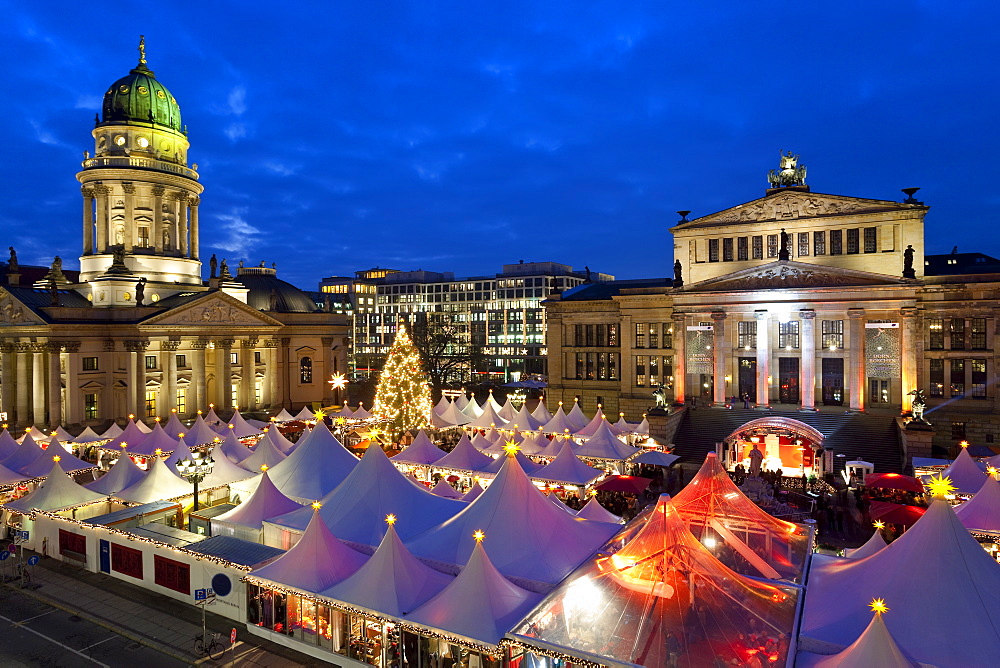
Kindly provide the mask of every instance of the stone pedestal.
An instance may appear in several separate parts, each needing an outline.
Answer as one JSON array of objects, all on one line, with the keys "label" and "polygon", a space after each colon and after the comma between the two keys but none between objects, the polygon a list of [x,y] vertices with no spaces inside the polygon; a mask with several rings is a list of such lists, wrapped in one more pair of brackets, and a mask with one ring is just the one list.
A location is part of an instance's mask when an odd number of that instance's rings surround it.
[{"label": "stone pedestal", "polygon": [[903,418],[897,418],[896,422],[905,455],[905,464],[912,469],[912,461],[914,457],[923,457],[928,458],[932,457],[932,443],[935,433],[933,426],[912,421],[906,424]]}]

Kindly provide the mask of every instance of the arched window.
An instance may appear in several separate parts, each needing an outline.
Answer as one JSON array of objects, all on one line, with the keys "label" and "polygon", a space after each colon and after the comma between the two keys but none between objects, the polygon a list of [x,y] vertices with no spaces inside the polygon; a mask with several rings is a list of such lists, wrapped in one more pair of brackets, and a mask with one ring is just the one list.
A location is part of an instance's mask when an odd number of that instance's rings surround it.
[{"label": "arched window", "polygon": [[300,360],[300,383],[305,384],[312,384],[312,359],[309,357],[302,357]]}]

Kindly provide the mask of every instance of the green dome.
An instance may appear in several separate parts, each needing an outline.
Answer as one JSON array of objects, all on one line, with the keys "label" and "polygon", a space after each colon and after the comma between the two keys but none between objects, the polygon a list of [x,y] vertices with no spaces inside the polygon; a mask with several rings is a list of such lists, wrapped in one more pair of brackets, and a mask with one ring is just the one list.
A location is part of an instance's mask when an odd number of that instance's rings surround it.
[{"label": "green dome", "polygon": [[104,96],[103,105],[102,124],[126,124],[134,122],[159,125],[180,132],[182,129],[179,105],[169,91],[154,77],[154,73],[146,67],[144,63],[140,63],[136,68],[131,70],[129,74],[113,83]]}]

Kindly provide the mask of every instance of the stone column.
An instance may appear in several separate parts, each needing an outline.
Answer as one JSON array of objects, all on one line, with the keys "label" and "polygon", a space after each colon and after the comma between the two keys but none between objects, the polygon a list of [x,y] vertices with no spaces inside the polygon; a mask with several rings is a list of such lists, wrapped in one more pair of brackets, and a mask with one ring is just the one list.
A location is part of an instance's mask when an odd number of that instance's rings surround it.
[{"label": "stone column", "polygon": [[54,428],[62,423],[63,418],[62,392],[60,355],[62,345],[57,342],[49,342],[47,346],[48,360],[48,424],[50,428]]},{"label": "stone column", "polygon": [[161,386],[162,390],[160,414],[169,417],[171,411],[176,407],[177,377],[176,352],[181,344],[179,340],[160,341],[161,359],[161,365],[163,372]]},{"label": "stone column", "polygon": [[324,375],[321,381],[323,384],[323,396],[322,401],[325,406],[333,405],[334,402],[332,385],[328,381],[336,371],[336,366],[334,362],[335,352],[333,349],[334,338],[330,337],[322,337],[321,342],[324,353],[325,367]]},{"label": "stone column", "polygon": [[265,403],[268,407],[280,405],[282,404],[278,388],[278,341],[275,339],[267,339],[264,343],[266,350],[266,354],[265,381],[264,385],[265,391]]},{"label": "stone column", "polygon": [[93,188],[96,195],[96,220],[97,242],[97,254],[103,254],[107,253],[108,247],[109,229],[108,210],[108,195],[111,189],[107,186],[100,185]]},{"label": "stone column", "polygon": [[800,380],[801,392],[801,408],[805,410],[815,410],[816,360],[815,320],[816,314],[813,309],[801,309],[800,313],[801,325],[801,376]]},{"label": "stone column", "polygon": [[218,403],[224,411],[228,411],[232,409],[232,366],[231,356],[232,348],[235,342],[235,339],[223,339],[215,341],[217,352],[217,381]]},{"label": "stone column", "polygon": [[0,345],[0,366],[2,366],[2,384],[0,384],[0,410],[8,412],[8,420],[14,425],[15,411],[16,361],[14,344],[5,342]]},{"label": "stone column", "polygon": [[[98,403],[99,419],[105,419],[109,418],[116,419],[123,415],[121,407],[117,405],[117,399],[115,371],[118,367],[116,344],[115,339],[104,339],[104,352],[99,361],[99,368],[103,370],[104,384]],[[128,402],[126,398],[126,408],[124,413],[128,414],[127,406]],[[132,382],[127,377],[126,382]],[[129,356],[126,352],[126,361]]]},{"label": "stone column", "polygon": [[193,396],[189,398],[190,402],[188,413],[195,414],[197,410],[201,410],[208,404],[206,380],[206,348],[209,342],[204,339],[198,339],[191,342],[193,352],[192,371],[192,380],[191,387]]},{"label": "stone column", "polygon": [[78,385],[78,374],[80,367],[79,349],[81,345],[81,341],[67,341],[62,343],[65,352],[63,358],[65,373],[65,399],[63,409],[63,423],[72,424],[82,422],[83,417],[80,411],[81,401]]},{"label": "stone column", "polygon": [[290,387],[293,378],[298,378],[292,374],[297,372],[297,360],[294,365],[289,360],[289,351],[291,343],[291,338],[287,337],[280,338],[280,344],[276,351],[277,355],[277,361],[276,368],[278,371],[277,377],[279,402],[284,406],[291,408]]},{"label": "stone column", "polygon": [[918,367],[917,320],[917,308],[902,308],[900,312],[902,318],[901,355],[901,409],[903,413],[912,410],[912,396],[907,393],[919,388]]},{"label": "stone column", "polygon": [[34,425],[41,425],[46,423],[46,398],[45,357],[48,349],[45,343],[32,344],[33,359],[32,364],[32,419]]},{"label": "stone column", "polygon": [[189,200],[190,210],[190,258],[197,260],[200,258],[199,228],[199,221],[198,214],[200,201],[200,197],[193,197]]},{"label": "stone column", "polygon": [[241,366],[240,401],[240,409],[244,411],[251,411],[256,409],[255,392],[256,375],[255,368],[255,349],[258,343],[258,339],[254,338],[240,340],[241,351],[239,361]]},{"label": "stone column", "polygon": [[725,380],[726,362],[729,352],[725,342],[725,321],[728,315],[724,312],[712,312],[713,326],[713,401],[715,406],[725,406],[727,402],[727,386]]},{"label": "stone column", "polygon": [[[177,194],[178,203],[177,210],[177,233],[178,241],[177,246],[179,249],[182,257],[188,257],[188,202],[187,204],[188,195],[185,191]],[[227,404],[232,404],[230,400]]]},{"label": "stone column", "polygon": [[94,199],[95,193],[93,187],[82,186],[81,191],[83,195],[83,255],[89,255],[93,254],[94,244]]},{"label": "stone column", "polygon": [[770,346],[770,320],[768,312],[764,310],[755,311],[757,324],[756,329],[757,386],[756,391],[756,403],[758,407],[769,408]]},{"label": "stone column", "polygon": [[16,403],[17,425],[21,427],[30,426],[31,422],[29,392],[31,388],[29,380],[30,357],[31,344],[25,343],[16,343]]},{"label": "stone column", "polygon": [[151,234],[152,234],[154,243],[154,251],[156,255],[162,255],[164,250],[163,244],[162,213],[163,197],[166,190],[161,186],[155,186],[152,188],[153,202],[153,218]]},{"label": "stone column", "polygon": [[675,312],[671,315],[674,330],[673,341],[675,353],[674,368],[674,402],[678,404],[684,404],[686,391],[686,343],[687,333],[686,314]]},{"label": "stone column", "polygon": [[127,380],[129,388],[127,394],[127,412],[140,418],[146,417],[145,410],[146,377],[145,368],[145,350],[150,342],[141,340],[129,340],[124,342],[127,353]]},{"label": "stone column", "polygon": [[134,219],[134,203],[135,187],[131,182],[123,183],[124,199],[125,203],[124,244],[125,248],[130,254],[134,247],[137,243],[137,232]]},{"label": "stone column", "polygon": [[850,411],[863,412],[865,408],[866,361],[864,346],[864,309],[848,309],[850,331],[849,376],[851,380],[850,405]]}]

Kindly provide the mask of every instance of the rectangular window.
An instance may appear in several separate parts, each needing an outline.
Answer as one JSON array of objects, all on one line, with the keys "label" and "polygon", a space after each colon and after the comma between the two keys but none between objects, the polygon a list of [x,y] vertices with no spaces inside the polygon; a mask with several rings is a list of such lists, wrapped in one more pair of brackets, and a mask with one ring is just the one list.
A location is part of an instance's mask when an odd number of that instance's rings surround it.
[{"label": "rectangular window", "polygon": [[111,566],[113,571],[119,572],[134,578],[141,580],[143,579],[143,554],[141,550],[136,549],[113,543],[111,545]]},{"label": "rectangular window", "polygon": [[737,240],[737,261],[747,261],[749,254],[748,237],[739,237]]},{"label": "rectangular window", "polygon": [[843,254],[843,249],[842,230],[830,230],[829,236],[830,238],[830,255],[838,255]]},{"label": "rectangular window", "polygon": [[650,356],[649,361],[649,386],[653,387],[659,384],[660,380],[659,379],[659,356]]},{"label": "rectangular window", "polygon": [[799,321],[791,321],[789,322],[783,322],[779,323],[779,348],[786,350],[799,349]]},{"label": "rectangular window", "polygon": [[157,369],[157,357],[154,355],[147,355],[144,357],[145,363],[145,369],[149,370],[153,370]]},{"label": "rectangular window", "polygon": [[586,324],[585,327],[585,345],[592,348],[595,344],[595,339],[594,324]]},{"label": "rectangular window", "polygon": [[860,232],[859,228],[852,228],[847,230],[847,254],[857,254],[860,250]]},{"label": "rectangular window", "polygon": [[673,357],[665,356],[663,358],[662,372],[663,384],[667,389],[672,389],[673,385]]},{"label": "rectangular window", "polygon": [[232,365],[236,365],[239,364],[238,357],[238,353],[234,352],[230,352],[230,361]]},{"label": "rectangular window", "polygon": [[656,323],[649,323],[648,336],[649,348],[657,348],[659,343],[658,339],[659,329],[659,325]]},{"label": "rectangular window", "polygon": [[648,329],[647,323],[636,323],[635,328],[635,348],[640,349],[646,347],[645,340],[645,336]]},{"label": "rectangular window", "polygon": [[186,359],[186,354],[177,354],[175,356],[176,368],[187,368]]},{"label": "rectangular window", "polygon": [[763,259],[763,236],[753,236],[752,239],[752,258],[755,260]]},{"label": "rectangular window", "polygon": [[98,357],[93,356],[91,357],[83,357],[82,362],[83,366],[82,367],[83,371],[97,371],[99,368]]},{"label": "rectangular window", "polygon": [[612,380],[617,380],[618,376],[617,371],[618,367],[619,353],[608,353],[608,378]]},{"label": "rectangular window", "polygon": [[952,318],[949,323],[950,345],[950,350],[965,350],[965,320],[962,318]]},{"label": "rectangular window", "polygon": [[154,583],[186,595],[190,594],[190,566],[158,555],[154,555]]},{"label": "rectangular window", "polygon": [[145,417],[156,417],[156,391],[146,391],[145,396]]},{"label": "rectangular window", "polygon": [[254,388],[254,396],[255,404],[259,406],[262,402],[262,381],[256,380]]},{"label": "rectangular window", "polygon": [[600,380],[606,379],[607,367],[607,353],[597,353],[597,373],[596,377]]},{"label": "rectangular window", "polygon": [[929,397],[944,397],[944,359],[929,359]]},{"label": "rectangular window", "polygon": [[94,420],[98,419],[98,397],[97,393],[88,393],[84,395],[85,419],[88,420]]},{"label": "rectangular window", "polygon": [[723,238],[723,261],[729,262],[734,260],[734,251],[733,238]]},{"label": "rectangular window", "polygon": [[662,323],[662,347],[666,349],[672,349],[673,337],[673,328],[671,323]]},{"label": "rectangular window", "polygon": [[823,349],[833,350],[842,349],[844,344],[844,329],[843,320],[823,320],[821,324],[822,340]]},{"label": "rectangular window", "polygon": [[873,253],[877,252],[877,228],[873,227],[864,228],[864,253]]},{"label": "rectangular window", "polygon": [[813,234],[813,254],[817,256],[826,255],[826,235],[825,231],[815,231]]},{"label": "rectangular window", "polygon": [[606,336],[607,328],[605,324],[600,324],[596,326],[596,343],[595,341],[597,347],[606,347]]},{"label": "rectangular window", "polygon": [[261,351],[254,351],[254,363],[258,365],[263,363],[262,362],[262,355]]},{"label": "rectangular window", "polygon": [[965,393],[965,360],[961,359],[952,359],[950,362],[950,397],[964,397]]},{"label": "rectangular window", "polygon": [[809,255],[809,232],[801,232],[797,234],[798,242],[798,256],[804,257]]},{"label": "rectangular window", "polygon": [[617,323],[613,323],[608,325],[608,347],[618,347],[619,345],[618,331],[619,331]]},{"label": "rectangular window", "polygon": [[60,529],[58,536],[58,546],[60,554],[75,557],[86,557],[86,536]]},{"label": "rectangular window", "polygon": [[580,380],[584,378],[584,373],[585,353],[576,353],[575,360],[575,379]]},{"label": "rectangular window", "polygon": [[970,349],[975,350],[985,350],[988,348],[987,343],[987,322],[985,318],[971,318],[971,325]]},{"label": "rectangular window", "polygon": [[580,347],[584,345],[584,330],[582,324],[575,324],[574,327],[574,346]]},{"label": "rectangular window", "polygon": [[970,394],[972,398],[983,399],[987,399],[986,389],[987,377],[986,372],[987,364],[986,359],[970,359],[971,373]]},{"label": "rectangular window", "polygon": [[186,389],[177,389],[175,400],[177,413],[182,414],[186,413]]},{"label": "rectangular window", "polygon": [[778,256],[779,244],[779,239],[778,235],[767,235],[767,258],[775,258]]},{"label": "rectangular window", "polygon": [[588,352],[586,360],[586,379],[591,380],[595,379],[596,354],[592,352]]},{"label": "rectangular window", "polygon": [[708,239],[708,262],[719,262],[719,239]]},{"label": "rectangular window", "polygon": [[943,319],[937,318],[932,318],[927,320],[928,324],[928,348],[931,350],[944,350],[944,323]]},{"label": "rectangular window", "polygon": [[239,385],[234,382],[231,386],[231,401],[233,407],[239,407]]},{"label": "rectangular window", "polygon": [[957,441],[966,440],[966,422],[951,422],[951,436],[953,440]]},{"label": "rectangular window", "polygon": [[756,337],[757,321],[740,321],[737,323],[738,337],[738,347],[743,350],[752,350],[756,349]]},{"label": "rectangular window", "polygon": [[647,356],[636,356],[635,360],[636,378],[635,385],[638,387],[645,387],[647,378],[646,373]]},{"label": "rectangular window", "polygon": [[149,235],[150,231],[148,226],[140,226],[137,228],[138,236],[138,246],[144,248],[150,247],[149,239]]}]

